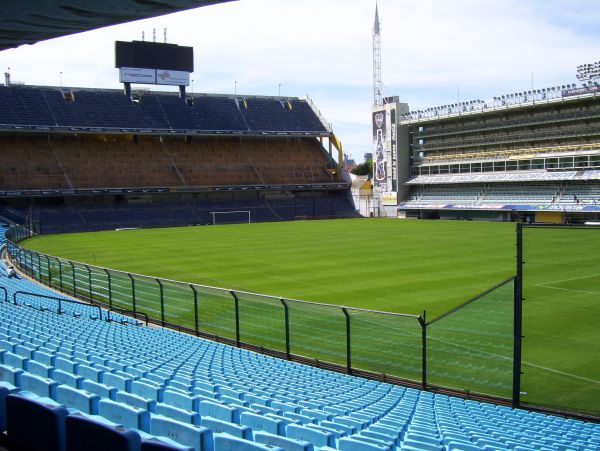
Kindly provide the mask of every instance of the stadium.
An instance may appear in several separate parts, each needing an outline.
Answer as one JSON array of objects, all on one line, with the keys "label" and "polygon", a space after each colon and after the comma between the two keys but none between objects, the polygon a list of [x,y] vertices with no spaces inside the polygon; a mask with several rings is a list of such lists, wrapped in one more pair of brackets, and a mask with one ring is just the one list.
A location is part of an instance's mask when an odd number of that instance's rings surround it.
[{"label": "stadium", "polygon": [[[376,8],[373,32],[373,202],[362,218],[353,198],[340,138],[310,97],[196,93],[189,90],[194,49],[165,42],[115,42],[115,62],[123,89],[16,84],[7,71],[0,94],[0,218],[1,225],[0,300],[0,445],[10,450],[128,450],[285,451],[488,450],[588,450],[600,448],[599,312],[600,110],[594,65],[580,67],[581,82],[413,111],[396,96],[382,96],[379,16]],[[52,0],[39,11],[10,5],[0,23],[0,51],[76,32],[202,6],[219,8],[222,1],[123,2],[120,14],[85,0],[77,7]],[[159,90],[144,89],[140,84],[161,85]],[[368,242],[368,253],[356,247]]]}]

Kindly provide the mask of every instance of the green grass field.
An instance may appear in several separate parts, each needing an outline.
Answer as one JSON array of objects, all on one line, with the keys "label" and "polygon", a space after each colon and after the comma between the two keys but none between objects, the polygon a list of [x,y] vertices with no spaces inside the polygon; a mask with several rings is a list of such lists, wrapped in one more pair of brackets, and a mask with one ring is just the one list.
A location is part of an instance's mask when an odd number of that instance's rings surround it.
[{"label": "green grass field", "polygon": [[[444,221],[403,221],[388,219],[358,219],[119,231],[41,236],[26,241],[27,248],[81,262],[156,277],[290,298],[393,312],[420,314],[426,309],[428,321],[515,274],[515,224]],[[523,377],[523,402],[600,413],[600,396],[598,335],[600,280],[596,259],[600,252],[599,230],[586,230],[575,236],[571,231],[525,229]],[[481,299],[428,327],[428,379],[430,383],[508,397],[512,387],[512,328],[513,286],[510,282]],[[355,367],[419,380],[421,375],[421,332],[417,320],[352,311],[352,362]],[[291,353],[345,364],[345,323],[341,309],[303,304],[291,304],[289,310]],[[285,349],[283,307],[276,301],[246,294],[239,296],[241,340],[280,350]],[[199,297],[199,329],[231,338],[235,335],[233,303],[230,294],[203,288]],[[187,285],[164,283],[165,320],[190,327],[194,326],[192,297]],[[159,319],[161,312],[157,284],[152,278],[136,278],[137,309]],[[131,309],[132,286],[127,276],[115,274],[112,278],[113,304]],[[96,297],[107,300],[106,277],[101,271],[92,270]],[[75,271],[78,289],[85,295],[88,275],[82,266]],[[62,270],[66,286],[71,276],[66,265]],[[53,273],[56,283],[56,267],[44,269]]]},{"label": "green grass field", "polygon": [[77,261],[147,275],[214,286],[306,300],[387,311],[418,314],[425,310],[430,317],[438,315],[515,273],[514,224],[461,222],[376,220],[359,219],[355,220],[307,221],[137,230],[40,236],[27,241],[27,248]]}]

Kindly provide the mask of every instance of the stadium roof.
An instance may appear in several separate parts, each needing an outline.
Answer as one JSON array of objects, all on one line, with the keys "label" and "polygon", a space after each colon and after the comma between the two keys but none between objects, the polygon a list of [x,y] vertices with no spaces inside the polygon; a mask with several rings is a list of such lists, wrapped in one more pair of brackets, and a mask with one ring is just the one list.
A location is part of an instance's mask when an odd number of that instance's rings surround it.
[{"label": "stadium roof", "polygon": [[0,51],[26,44],[32,44],[44,40],[91,30],[103,27],[210,5],[220,3],[224,3],[233,0],[68,0],[4,0],[1,5],[2,11],[0,18]]}]

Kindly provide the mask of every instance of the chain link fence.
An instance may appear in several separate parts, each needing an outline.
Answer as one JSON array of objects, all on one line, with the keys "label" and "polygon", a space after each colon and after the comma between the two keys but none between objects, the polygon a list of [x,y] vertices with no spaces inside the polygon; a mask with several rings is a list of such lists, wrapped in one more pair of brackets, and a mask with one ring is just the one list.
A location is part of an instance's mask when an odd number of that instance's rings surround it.
[{"label": "chain link fence", "polygon": [[522,293],[523,298],[521,404],[529,406],[541,406],[559,410],[576,411],[600,416],[600,227],[586,226],[522,226]]},{"label": "chain link fence", "polygon": [[517,274],[437,318],[426,321],[425,315],[407,315],[300,301],[149,277],[70,261],[24,249],[16,244],[30,235],[25,228],[12,228],[7,235],[7,247],[12,260],[29,276],[64,293],[137,317],[147,317],[154,323],[287,359],[376,379],[402,383],[432,390],[449,391],[476,398],[491,398],[516,406],[572,412],[597,418],[600,414],[600,266],[600,227],[537,227],[518,224],[517,229]]}]

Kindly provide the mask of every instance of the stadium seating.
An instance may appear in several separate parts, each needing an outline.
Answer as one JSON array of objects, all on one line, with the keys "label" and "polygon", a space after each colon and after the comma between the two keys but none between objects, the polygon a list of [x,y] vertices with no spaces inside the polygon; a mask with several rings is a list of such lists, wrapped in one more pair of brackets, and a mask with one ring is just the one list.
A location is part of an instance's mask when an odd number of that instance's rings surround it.
[{"label": "stadium seating", "polygon": [[197,137],[190,141],[182,139],[141,136],[135,141],[123,136],[90,137],[73,135],[54,135],[50,137],[16,136],[0,138],[0,149],[6,162],[0,169],[0,183],[4,191],[94,189],[102,188],[203,187],[250,185],[324,183],[335,182],[329,169],[335,167],[335,163],[315,138],[257,138]]},{"label": "stadium seating", "polygon": [[142,129],[160,131],[187,130],[211,132],[285,132],[323,134],[328,131],[306,101],[295,98],[274,98],[270,97],[199,95],[189,102],[172,93],[137,92],[133,101],[118,90],[109,90],[74,88],[58,88],[14,85],[10,87],[0,86],[0,104],[2,108],[0,127],[7,128],[29,126],[50,129],[77,127],[100,129]]},{"label": "stadium seating", "polygon": [[[330,194],[326,197],[275,199],[217,201],[199,200],[185,202],[175,201],[152,204],[130,204],[107,206],[92,205],[43,207],[37,209],[35,218],[40,221],[42,233],[52,233],[114,229],[121,227],[146,227],[177,226],[195,224],[213,224],[212,211],[250,211],[252,222],[291,220],[298,218],[310,218],[355,217],[355,211],[353,206],[345,194],[341,195]],[[247,213],[238,217],[234,215],[219,217],[219,223],[238,222],[247,221]]]},{"label": "stadium seating", "polygon": [[[161,328],[128,325],[99,319],[98,314],[84,310],[75,315],[72,309],[59,316],[49,300],[34,300],[32,295],[29,308],[23,303],[0,302],[0,411],[5,406],[7,437],[19,444],[39,449],[42,440],[58,449],[103,449],[288,450],[337,449],[345,451],[381,450],[572,449],[590,450],[600,448],[600,425],[451,397],[359,378],[273,358]],[[0,272],[0,285],[7,289],[9,298],[18,290],[46,293],[50,291],[25,279],[8,278]]]}]

